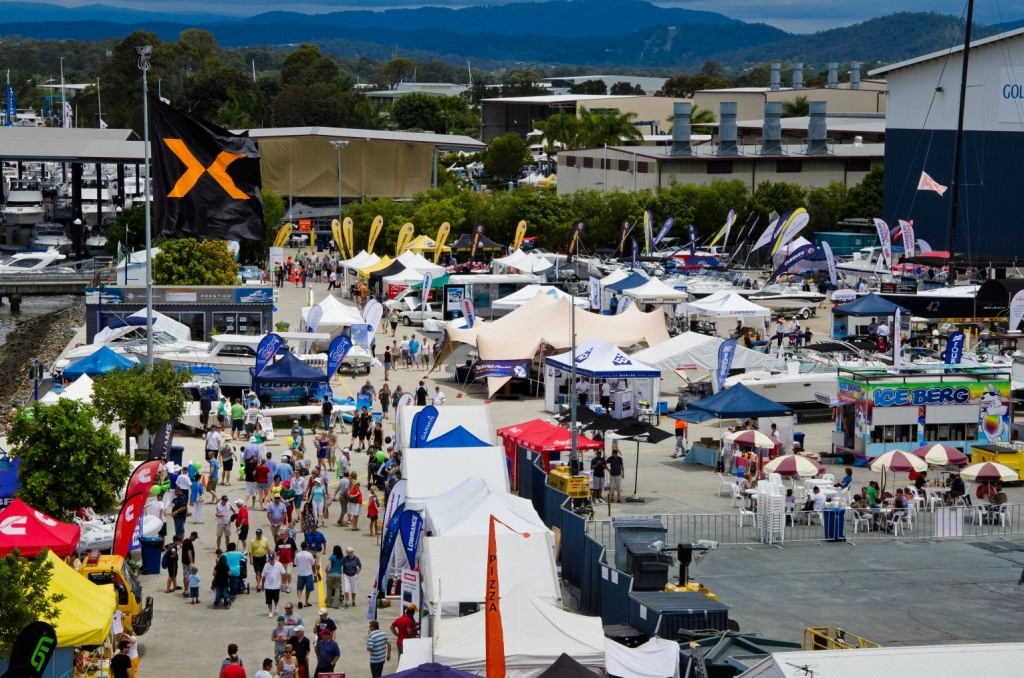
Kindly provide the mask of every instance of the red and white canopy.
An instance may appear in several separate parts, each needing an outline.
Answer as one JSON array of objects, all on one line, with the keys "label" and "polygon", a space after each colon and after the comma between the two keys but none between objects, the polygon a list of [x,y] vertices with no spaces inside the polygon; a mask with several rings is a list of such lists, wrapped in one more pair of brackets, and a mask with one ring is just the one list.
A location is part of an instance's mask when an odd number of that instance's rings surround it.
[{"label": "red and white canopy", "polygon": [[34,509],[16,497],[0,515],[0,556],[6,556],[16,548],[22,557],[34,557],[44,549],[48,549],[63,558],[73,552],[80,539],[80,528],[77,524],[61,522]]}]

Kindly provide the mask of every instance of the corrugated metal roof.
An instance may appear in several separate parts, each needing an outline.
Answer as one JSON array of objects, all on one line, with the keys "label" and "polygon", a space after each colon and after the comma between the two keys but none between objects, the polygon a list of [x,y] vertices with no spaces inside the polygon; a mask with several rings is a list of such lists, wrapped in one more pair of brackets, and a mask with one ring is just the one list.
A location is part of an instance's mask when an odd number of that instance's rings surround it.
[{"label": "corrugated metal roof", "polygon": [[7,160],[40,161],[67,161],[123,163],[135,164],[144,162],[144,145],[143,141],[87,140],[81,140],[30,138],[6,138],[0,134],[0,158]]},{"label": "corrugated metal roof", "polygon": [[1020,675],[1024,657],[1024,643],[1004,643],[1000,644],[968,644],[877,648],[857,650],[817,651],[774,653],[768,662],[754,667],[740,675],[744,678],[860,678],[866,676],[898,676],[902,678],[934,678],[940,676],[1007,676]]},{"label": "corrugated metal roof", "polygon": [[24,127],[13,126],[9,127],[0,127],[0,143],[10,139],[30,139],[53,140],[82,141],[116,141],[139,140],[139,136],[131,129],[117,129],[41,127]]},{"label": "corrugated metal roof", "polygon": [[[740,154],[736,156],[717,156],[716,146],[711,144],[697,144],[695,139],[691,137],[693,156],[671,156],[667,147],[635,146],[609,146],[608,149],[640,157],[656,159],[664,161],[685,160],[731,159],[736,160],[765,158],[770,159],[786,158],[810,160],[826,160],[832,158],[884,158],[884,144],[864,144],[859,146],[851,144],[835,144],[830,147],[831,151],[828,155],[804,155],[802,145],[787,144],[782,146],[784,152],[780,155],[761,156],[758,152],[759,146],[747,145],[739,147]],[[580,157],[601,157],[604,152],[603,148],[564,150],[559,155],[576,155]]]},{"label": "corrugated metal roof", "polygon": [[456,148],[485,148],[486,144],[469,136],[372,130],[352,128],[343,128],[313,126],[309,127],[292,127],[253,129],[247,130],[253,139],[307,136],[319,136],[327,138],[359,140],[385,142],[429,144],[441,147]]},{"label": "corrugated metal roof", "polygon": [[[934,52],[869,71],[868,76],[883,75],[889,72],[906,68],[921,63],[935,59],[943,58],[963,51],[964,45],[960,44],[948,49]],[[1024,33],[1024,28],[1016,29],[978,40],[972,40],[971,49],[1014,38]]]}]

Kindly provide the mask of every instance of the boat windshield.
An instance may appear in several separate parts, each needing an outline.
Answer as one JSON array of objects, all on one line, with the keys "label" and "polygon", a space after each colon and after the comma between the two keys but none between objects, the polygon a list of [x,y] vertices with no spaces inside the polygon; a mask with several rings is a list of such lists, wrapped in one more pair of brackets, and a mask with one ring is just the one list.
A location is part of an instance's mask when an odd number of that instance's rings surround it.
[{"label": "boat windshield", "polygon": [[43,260],[37,257],[8,257],[0,260],[0,267],[16,268],[23,269],[30,269],[40,264]]},{"label": "boat windshield", "polygon": [[798,287],[788,283],[775,283],[764,287],[760,293],[764,295],[775,294],[788,294],[793,292],[795,287],[796,287],[796,291],[800,291]]}]

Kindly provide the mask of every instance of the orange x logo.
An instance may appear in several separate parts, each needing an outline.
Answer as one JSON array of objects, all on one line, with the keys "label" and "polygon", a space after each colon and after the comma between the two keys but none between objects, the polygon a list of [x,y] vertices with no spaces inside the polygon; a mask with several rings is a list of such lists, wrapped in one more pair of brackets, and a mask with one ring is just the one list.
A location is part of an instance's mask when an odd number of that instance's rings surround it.
[{"label": "orange x logo", "polygon": [[180,177],[168,195],[171,198],[184,198],[206,172],[223,188],[228,195],[235,199],[248,200],[249,196],[239,189],[227,172],[228,166],[243,155],[222,151],[208,168],[198,161],[181,139],[165,138],[163,142],[185,166],[186,170]]}]

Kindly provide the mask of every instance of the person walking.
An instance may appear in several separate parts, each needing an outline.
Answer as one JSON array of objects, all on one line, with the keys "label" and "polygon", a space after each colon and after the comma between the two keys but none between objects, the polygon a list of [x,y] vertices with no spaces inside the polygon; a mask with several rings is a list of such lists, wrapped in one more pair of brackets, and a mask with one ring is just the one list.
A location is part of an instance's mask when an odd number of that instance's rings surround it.
[{"label": "person walking", "polygon": [[274,551],[268,553],[268,560],[261,574],[265,596],[265,601],[268,611],[268,618],[272,618],[276,615],[280,599],[281,588],[285,571],[284,567],[278,562]]},{"label": "person walking", "polygon": [[272,536],[275,542],[278,540],[281,528],[287,517],[287,508],[282,499],[283,491],[281,495],[276,496],[272,502],[266,508],[267,517],[269,522]]},{"label": "person walking", "polygon": [[360,488],[360,482],[357,480],[352,482],[352,486],[349,492],[348,505],[347,511],[349,518],[349,523],[352,531],[359,531],[358,522],[361,510],[362,502],[362,492]]},{"label": "person walking", "polygon": [[445,397],[439,386],[435,386],[435,391],[432,400],[432,404],[434,407],[438,407],[442,406],[445,402]]},{"label": "person walking", "polygon": [[315,585],[314,581],[315,557],[309,549],[308,543],[304,541],[301,544],[301,549],[295,556],[296,582],[296,595],[297,605],[299,609],[310,606],[310,597],[313,592]]},{"label": "person walking", "polygon": [[346,554],[342,562],[344,602],[344,608],[355,607],[358,588],[358,576],[361,571],[362,565],[361,561],[355,554],[354,548],[350,546],[345,549]]},{"label": "person walking", "polygon": [[186,493],[179,488],[175,488],[174,493],[174,498],[171,505],[171,514],[174,525],[174,537],[180,540],[184,536],[185,530],[185,524],[188,512],[188,497]]},{"label": "person walking", "polygon": [[342,565],[344,556],[340,545],[335,545],[329,560],[329,564],[325,582],[325,603],[329,608],[339,608],[339,599],[344,596],[342,578],[343,572]]},{"label": "person walking", "polygon": [[403,652],[403,644],[405,639],[418,637],[420,624],[416,621],[415,616],[418,609],[413,603],[405,608],[405,612],[400,616],[391,624],[390,629],[395,636],[398,650],[399,657]]},{"label": "person walking", "polygon": [[261,592],[263,587],[262,572],[266,564],[268,555],[272,547],[270,541],[263,537],[262,529],[256,529],[254,538],[249,544],[247,548],[247,552],[255,575],[257,592]]},{"label": "person walking", "polygon": [[388,420],[388,415],[392,394],[388,384],[384,383],[378,393],[378,397],[381,407],[383,420]]},{"label": "person walking", "polygon": [[369,657],[371,678],[380,678],[383,674],[384,664],[391,660],[391,642],[387,635],[381,630],[377,620],[371,620],[367,623],[369,628],[366,642],[366,646]]},{"label": "person walking", "polygon": [[609,482],[608,493],[608,502],[622,502],[621,493],[622,483],[625,478],[624,463],[617,442],[614,442],[611,454],[607,461],[608,478]]},{"label": "person walking", "polygon": [[427,406],[427,398],[428,392],[425,386],[424,381],[420,380],[418,386],[415,392],[415,404],[418,406]]},{"label": "person walking", "polygon": [[178,586],[177,577],[179,565],[180,553],[181,537],[176,534],[172,539],[172,542],[165,549],[161,564],[167,572],[167,579],[165,588],[165,592],[169,593],[178,590],[182,590],[182,586]]},{"label": "person walking", "polygon": [[317,661],[314,673],[312,678],[319,678],[320,674],[334,673],[334,668],[341,656],[340,648],[337,642],[333,638],[330,629],[323,629],[319,633],[315,648]]},{"label": "person walking", "polygon": [[383,363],[384,373],[384,378],[385,382],[389,380],[390,372],[393,368],[393,354],[390,346],[386,346],[384,353]]},{"label": "person walking", "polygon": [[215,595],[213,606],[216,610],[222,608],[226,609],[230,608],[229,590],[230,582],[230,567],[222,552],[219,548],[216,553],[217,559],[212,575],[211,581],[214,589]]},{"label": "person walking", "polygon": [[244,501],[240,499],[236,499],[235,503],[237,510],[234,516],[234,521],[238,540],[241,544],[244,550],[247,543],[249,528],[249,516],[248,509],[245,505]]},{"label": "person walking", "polygon": [[221,540],[223,537],[225,546],[230,539],[230,526],[235,516],[235,512],[228,502],[228,495],[222,495],[219,502],[215,505],[216,541],[215,548],[221,549]]}]

